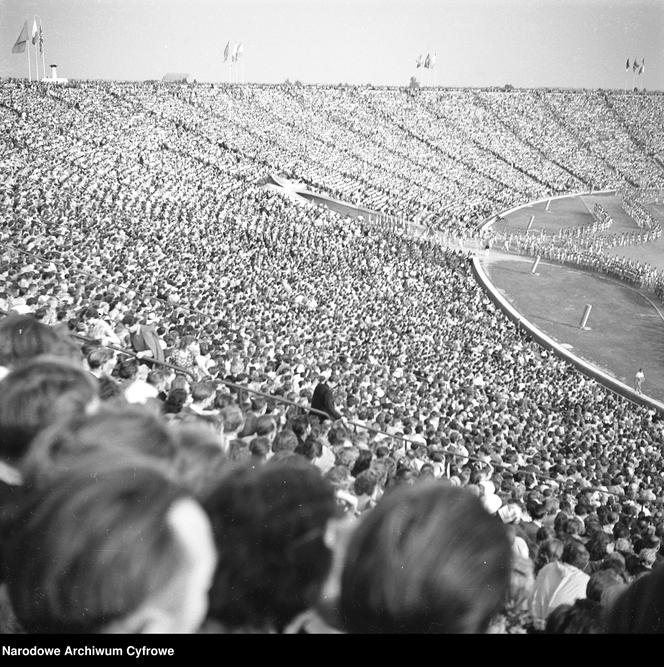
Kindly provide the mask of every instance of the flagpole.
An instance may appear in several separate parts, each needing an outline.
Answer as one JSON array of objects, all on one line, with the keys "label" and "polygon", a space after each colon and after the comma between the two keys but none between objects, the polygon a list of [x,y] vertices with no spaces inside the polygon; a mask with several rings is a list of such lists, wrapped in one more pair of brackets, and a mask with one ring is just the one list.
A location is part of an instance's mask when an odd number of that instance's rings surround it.
[{"label": "flagpole", "polygon": [[43,78],[46,78],[45,61],[45,52],[43,36],[41,20],[40,18],[39,30],[40,44],[40,49],[42,57],[43,74]]},{"label": "flagpole", "polygon": [[[33,43],[35,60],[36,72],[36,81],[39,82],[38,61],[37,47]],[[33,26],[36,26],[36,15],[34,15],[34,21]]]}]

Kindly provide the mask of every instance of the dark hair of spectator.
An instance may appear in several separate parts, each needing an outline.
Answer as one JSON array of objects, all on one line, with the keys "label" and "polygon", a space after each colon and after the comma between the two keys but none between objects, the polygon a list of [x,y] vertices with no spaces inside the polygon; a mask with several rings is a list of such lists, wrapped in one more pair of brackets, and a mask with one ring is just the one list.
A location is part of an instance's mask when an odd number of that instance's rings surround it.
[{"label": "dark hair of spectator", "polygon": [[597,602],[587,599],[577,599],[572,606],[567,604],[560,605],[551,612],[547,618],[545,632],[547,634],[604,634],[605,628],[602,618],[602,611],[600,606]]},{"label": "dark hair of spectator", "polygon": [[510,581],[511,546],[503,524],[487,513],[479,500],[467,491],[432,481],[399,488],[386,496],[364,519],[351,539],[343,572],[340,608],[345,628],[352,633],[476,633],[485,631],[492,617],[504,600]]},{"label": "dark hair of spectator", "polygon": [[298,440],[296,435],[291,429],[284,429],[277,434],[272,444],[272,450],[275,454],[281,451],[294,451],[298,445]]},{"label": "dark hair of spectator", "polygon": [[46,426],[57,420],[83,413],[98,395],[97,381],[86,371],[65,359],[43,355],[28,362],[8,374],[0,383],[0,459],[12,463],[20,461],[26,454],[33,438]]},{"label": "dark hair of spectator", "polygon": [[59,422],[41,432],[35,439],[24,465],[26,473],[41,480],[55,476],[87,457],[105,453],[113,455],[120,459],[125,456],[139,456],[162,466],[165,471],[169,469],[175,458],[177,445],[175,434],[164,421],[144,408],[136,406],[117,406],[104,405],[93,415],[78,414],[66,422]]},{"label": "dark hair of spectator", "polygon": [[585,570],[589,561],[589,555],[587,550],[583,544],[576,540],[570,540],[564,545],[562,556],[561,558],[562,562],[569,564],[581,570]]},{"label": "dark hair of spectator", "polygon": [[6,556],[7,583],[13,609],[24,630],[30,633],[85,633],[98,632],[136,611],[147,598],[168,586],[183,561],[182,549],[167,521],[167,514],[174,503],[184,492],[153,469],[131,466],[98,470],[96,465],[87,469],[70,471],[53,479],[47,486],[30,492],[14,519],[15,530],[7,545]]},{"label": "dark hair of spectator", "polygon": [[314,467],[297,457],[302,463],[240,468],[225,476],[205,502],[219,551],[219,560],[210,595],[210,616],[228,627],[281,630],[298,614],[306,610],[316,602],[331,564],[331,553],[325,543],[324,536],[328,520],[337,515],[334,491]]},{"label": "dark hair of spectator", "polygon": [[72,359],[78,355],[78,350],[74,342],[66,335],[59,333],[56,329],[41,323],[32,316],[12,314],[0,321],[0,366],[12,368],[28,361],[36,356],[45,354]]}]

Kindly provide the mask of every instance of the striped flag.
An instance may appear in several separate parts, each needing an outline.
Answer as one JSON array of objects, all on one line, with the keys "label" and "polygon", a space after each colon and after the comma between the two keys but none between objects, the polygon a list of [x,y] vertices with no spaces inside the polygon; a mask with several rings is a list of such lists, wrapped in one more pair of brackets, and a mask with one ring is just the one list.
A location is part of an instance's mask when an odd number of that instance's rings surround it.
[{"label": "striped flag", "polygon": [[44,41],[42,27],[40,22],[39,31],[39,47],[40,53],[43,53],[43,43]]},{"label": "striped flag", "polygon": [[630,64],[629,57],[626,62],[626,70],[624,71],[629,71],[630,68]]},{"label": "striped flag", "polygon": [[229,41],[226,46],[224,50],[224,62],[227,62],[229,56],[230,50],[230,41]]},{"label": "striped flag", "polygon": [[243,43],[240,42],[237,47],[235,54],[235,58],[236,62],[238,60],[240,56],[242,56],[244,51],[243,47]]},{"label": "striped flag", "polygon": [[422,66],[423,62],[423,56],[420,54],[417,58],[416,63],[416,67],[419,68]]},{"label": "striped flag", "polygon": [[12,53],[21,53],[25,52],[26,47],[28,39],[28,31],[27,20],[26,20],[22,29],[12,49]]},{"label": "striped flag", "polygon": [[33,24],[31,36],[31,42],[34,47],[37,44],[38,36],[38,27],[36,22],[36,18],[33,20]]},{"label": "striped flag", "polygon": [[643,57],[638,74],[641,75],[644,71],[645,64],[645,60]]},{"label": "striped flag", "polygon": [[430,68],[431,59],[430,54],[427,54],[424,64],[424,68]]},{"label": "striped flag", "polygon": [[636,57],[633,62],[633,67],[632,65],[633,71],[633,72],[637,72],[639,67]]}]

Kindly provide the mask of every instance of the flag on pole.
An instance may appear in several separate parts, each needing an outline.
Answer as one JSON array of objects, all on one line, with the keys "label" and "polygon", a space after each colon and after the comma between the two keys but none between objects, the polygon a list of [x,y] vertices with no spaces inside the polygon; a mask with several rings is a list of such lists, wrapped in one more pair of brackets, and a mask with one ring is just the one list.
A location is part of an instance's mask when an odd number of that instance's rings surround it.
[{"label": "flag on pole", "polygon": [[431,56],[430,55],[429,68],[432,69],[433,69],[436,63],[436,58],[435,54]]},{"label": "flag on pole", "polygon": [[421,54],[417,57],[416,62],[416,67],[419,68],[422,66],[423,62],[423,57]]},{"label": "flag on pole", "polygon": [[28,39],[28,31],[27,20],[26,20],[22,29],[12,49],[12,53],[21,53],[25,52],[26,46]]},{"label": "flag on pole", "polygon": [[430,68],[431,59],[430,54],[427,54],[424,64],[424,68]]},{"label": "flag on pole", "polygon": [[643,57],[638,74],[641,75],[644,71],[645,64],[645,60]]},{"label": "flag on pole", "polygon": [[33,20],[33,24],[31,36],[31,42],[34,47],[37,43],[38,35],[38,27],[36,22],[36,18]]},{"label": "flag on pole", "polygon": [[239,43],[236,50],[235,57],[236,62],[239,58],[239,57],[243,55],[243,43]]},{"label": "flag on pole", "polygon": [[229,56],[230,50],[230,41],[228,41],[226,46],[224,50],[224,62],[227,62]]},{"label": "flag on pole", "polygon": [[39,47],[40,53],[43,53],[43,43],[44,41],[42,27],[40,22],[39,31],[39,36],[38,41],[39,39]]},{"label": "flag on pole", "polygon": [[630,64],[629,57],[626,62],[626,66],[625,71],[628,71],[630,68]]},{"label": "flag on pole", "polygon": [[232,62],[236,62],[237,60],[238,54],[238,50],[241,45],[242,44],[236,43],[233,46],[232,52],[232,56],[231,58]]},{"label": "flag on pole", "polygon": [[639,67],[639,65],[636,58],[635,58],[633,62],[633,72],[637,72]]}]

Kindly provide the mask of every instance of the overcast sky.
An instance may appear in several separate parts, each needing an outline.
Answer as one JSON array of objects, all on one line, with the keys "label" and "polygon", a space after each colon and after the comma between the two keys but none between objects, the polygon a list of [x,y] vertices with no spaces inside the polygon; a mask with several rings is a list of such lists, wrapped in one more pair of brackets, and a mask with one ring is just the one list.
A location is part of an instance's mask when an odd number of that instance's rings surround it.
[{"label": "overcast sky", "polygon": [[[170,71],[185,72],[200,81],[228,81],[229,72],[222,58],[227,41],[243,41],[244,55],[240,62],[248,82],[282,82],[287,78],[305,83],[363,83],[405,85],[413,74],[423,81],[446,86],[489,86],[510,83],[518,87],[559,86],[617,88],[634,85],[633,73],[625,74],[626,59],[645,58],[645,73],[636,79],[640,87],[664,90],[664,0],[0,0],[0,76],[27,76],[26,55],[10,53],[26,17],[31,28],[34,14],[41,18],[45,39],[47,65],[57,62],[60,76],[72,78],[155,79]],[[437,64],[432,73],[414,67],[418,54],[437,53]]]}]

